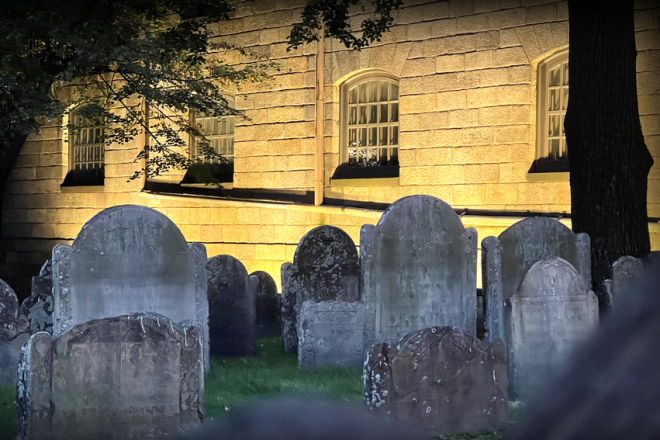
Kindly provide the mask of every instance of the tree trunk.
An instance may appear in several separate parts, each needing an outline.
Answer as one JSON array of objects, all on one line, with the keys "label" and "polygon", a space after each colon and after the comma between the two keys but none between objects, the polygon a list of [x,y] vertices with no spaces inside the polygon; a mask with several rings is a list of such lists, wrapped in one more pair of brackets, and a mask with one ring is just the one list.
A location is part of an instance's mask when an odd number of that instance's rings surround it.
[{"label": "tree trunk", "polygon": [[611,264],[622,255],[642,257],[650,253],[647,210],[647,194],[648,174],[654,161],[645,144],[639,117],[636,81],[636,56],[633,0],[603,0],[599,1],[569,0],[569,54],[570,96],[565,122],[567,145],[569,149],[573,231],[588,233],[591,239],[592,283],[603,310],[605,297],[602,281],[611,277]]}]

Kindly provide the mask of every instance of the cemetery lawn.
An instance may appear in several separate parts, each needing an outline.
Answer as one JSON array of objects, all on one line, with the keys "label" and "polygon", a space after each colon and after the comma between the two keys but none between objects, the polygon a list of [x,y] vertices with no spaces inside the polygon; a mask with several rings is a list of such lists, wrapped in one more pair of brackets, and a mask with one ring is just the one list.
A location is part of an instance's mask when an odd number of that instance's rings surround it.
[{"label": "cemetery lawn", "polygon": [[[352,402],[360,402],[363,397],[363,384],[361,369],[339,368],[328,368],[312,371],[299,371],[297,356],[283,354],[280,336],[257,339],[258,356],[238,358],[211,358],[211,370],[205,381],[205,412],[207,418],[217,420],[236,407],[244,405],[253,400],[281,395],[311,395]],[[14,399],[15,391],[14,387],[0,386],[0,438],[13,439],[15,410]],[[490,432],[479,435],[463,434],[439,437],[448,440],[498,440],[502,438],[501,433]],[[517,419],[512,411],[512,419]]]}]

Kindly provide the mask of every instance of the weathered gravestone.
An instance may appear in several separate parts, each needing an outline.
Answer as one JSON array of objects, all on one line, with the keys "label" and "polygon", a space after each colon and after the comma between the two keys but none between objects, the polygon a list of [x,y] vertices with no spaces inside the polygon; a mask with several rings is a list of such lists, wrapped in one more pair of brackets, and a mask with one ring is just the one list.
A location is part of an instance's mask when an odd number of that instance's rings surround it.
[{"label": "weathered gravestone", "polygon": [[278,294],[276,284],[272,277],[266,271],[255,271],[249,276],[256,276],[259,282],[256,301],[256,337],[280,335],[281,331],[281,295]]},{"label": "weathered gravestone", "polygon": [[178,227],[164,215],[150,208],[132,205],[120,205],[103,210],[86,223],[71,246],[58,244],[53,250],[53,294],[54,300],[53,335],[60,334],[76,325],[95,319],[139,312],[152,312],[161,314],[176,322],[190,320],[203,331],[205,344],[205,368],[208,372],[208,310],[206,272],[206,251],[204,245],[195,242],[189,246]]},{"label": "weathered gravestone", "polygon": [[509,322],[510,306],[507,301],[516,293],[529,269],[538,261],[552,257],[560,257],[572,264],[581,276],[588,291],[591,281],[590,241],[587,234],[581,233],[575,234],[568,227],[553,219],[536,217],[520,221],[508,228],[497,237],[486,237],[482,242],[482,280],[484,296],[484,320],[486,341],[499,337],[507,344],[505,332],[505,322]]},{"label": "weathered gravestone", "polygon": [[384,212],[377,225],[364,225],[361,230],[360,249],[362,275],[361,286],[362,294],[371,316],[366,322],[365,338],[366,350],[374,342],[395,342],[410,332],[437,325],[447,325],[457,327],[476,337],[477,317],[476,268],[477,232],[472,228],[465,229],[459,217],[449,205],[441,200],[430,196],[410,196],[398,200]]},{"label": "weathered gravestone", "polygon": [[473,433],[501,428],[507,425],[509,418],[507,392],[507,364],[504,344],[498,339],[487,345],[465,332],[454,327],[445,326],[423,329],[410,333],[394,345],[379,342],[369,351],[365,367],[365,398],[367,406],[374,411],[390,414],[395,420],[418,423],[438,435],[467,432]]},{"label": "weathered gravestone", "polygon": [[[339,301],[354,302],[360,300],[359,284],[360,270],[358,254],[356,247],[350,236],[340,229],[332,226],[320,226],[309,231],[300,241],[294,255],[293,265],[287,268],[290,272],[283,276],[283,291],[285,307],[293,307],[294,314],[283,313],[283,319],[291,319],[292,322],[285,323],[286,332],[297,331],[297,321],[302,305],[306,301]],[[291,342],[297,345],[297,336],[294,332],[290,337]]]},{"label": "weathered gravestone", "polygon": [[47,260],[41,268],[39,276],[32,277],[31,295],[22,302],[20,309],[22,314],[28,318],[29,324],[29,331],[33,334],[42,331],[52,333],[53,327],[53,320],[52,316],[53,312],[52,279],[52,264],[51,260]]},{"label": "weathered gravestone", "polygon": [[363,340],[363,333],[366,314],[364,305],[358,302],[332,301],[305,301],[301,309],[298,322],[298,334],[299,338],[298,355],[300,369],[330,366],[336,366],[360,368],[362,364]]},{"label": "weathered gravestone", "polygon": [[616,301],[620,299],[628,284],[632,281],[640,276],[643,272],[645,267],[650,266],[655,259],[660,260],[660,252],[651,252],[645,259],[628,256],[622,256],[615,261],[612,266],[612,278],[608,279],[603,282],[604,288],[607,294],[607,304],[612,307]]},{"label": "weathered gravestone", "polygon": [[298,343],[295,312],[295,292],[291,292],[284,288],[288,282],[288,278],[292,275],[293,263],[287,262],[281,266],[281,282],[283,287],[281,312],[282,326],[282,333],[283,351],[288,354],[297,352]]},{"label": "weathered gravestone", "polygon": [[4,281],[0,279],[0,385],[14,385],[18,378],[17,373],[21,348],[26,343],[29,338],[28,319],[20,313],[16,294]]},{"label": "weathered gravestone", "polygon": [[250,356],[256,354],[255,336],[256,304],[257,291],[259,283],[257,276],[249,276],[243,264],[235,258],[229,255],[218,255],[208,259],[207,265],[208,277],[209,322],[211,343],[210,348],[211,356]]},{"label": "weathered gravestone", "polygon": [[20,377],[17,389],[17,440],[142,439],[172,435],[199,426],[203,420],[204,380],[203,335],[198,327],[181,326],[161,315],[142,313],[95,320],[77,325],[55,338],[43,331],[33,335],[23,350],[19,372]]},{"label": "weathered gravestone", "polygon": [[562,258],[554,257],[536,262],[524,277],[521,287],[509,300],[511,305],[508,326],[509,341],[508,346],[510,397],[526,401],[542,392],[547,384],[564,366],[574,348],[590,336],[591,332],[597,327],[599,316],[598,300],[594,293],[586,288],[583,279],[572,265]]}]

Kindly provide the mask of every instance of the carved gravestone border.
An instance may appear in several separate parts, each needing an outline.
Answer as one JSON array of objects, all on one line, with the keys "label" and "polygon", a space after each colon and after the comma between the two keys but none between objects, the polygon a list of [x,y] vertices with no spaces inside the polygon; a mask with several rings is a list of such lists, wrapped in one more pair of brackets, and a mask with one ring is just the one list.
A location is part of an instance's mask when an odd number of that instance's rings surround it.
[{"label": "carved gravestone border", "polygon": [[53,303],[52,288],[53,284],[52,279],[52,260],[47,260],[42,267],[38,276],[32,278],[31,295],[21,303],[21,313],[27,317],[29,322],[29,331],[33,334],[42,330],[52,334],[53,322]]},{"label": "carved gravestone border", "polygon": [[53,336],[58,335],[78,324],[93,319],[138,312],[149,312],[160,313],[177,322],[190,320],[203,331],[205,343],[205,369],[208,373],[208,335],[206,286],[205,249],[204,244],[194,243],[189,246],[178,227],[162,213],[147,207],[135,205],[119,205],[101,211],[85,224],[71,246],[59,244],[54,247],[52,253],[53,287]]},{"label": "carved gravestone border", "polygon": [[439,325],[451,325],[462,329],[469,334],[476,336],[477,320],[476,266],[477,244],[477,231],[472,228],[465,229],[459,217],[448,203],[431,196],[419,195],[406,197],[396,201],[382,215],[377,225],[364,225],[361,230],[360,249],[362,275],[361,282],[361,291],[371,317],[365,327],[365,349],[375,342],[395,342],[408,333],[424,328]]},{"label": "carved gravestone border", "polygon": [[298,323],[299,348],[298,350],[299,368],[304,369],[334,366],[360,368],[362,366],[363,338],[364,325],[366,316],[364,304],[358,302],[332,301],[305,301],[302,306]]},{"label": "carved gravestone border", "polygon": [[[291,316],[292,321],[288,324],[287,331],[297,332],[297,321],[302,305],[306,301],[336,301],[355,302],[361,299],[359,288],[360,268],[358,253],[355,244],[348,234],[339,228],[332,226],[325,225],[314,228],[302,237],[296,249],[292,266],[287,266],[288,273],[283,278],[283,293],[288,308],[292,305],[294,312]],[[299,339],[295,333],[290,336],[291,342]]]},{"label": "carved gravestone border", "polygon": [[278,295],[277,286],[273,278],[266,271],[255,271],[249,276],[256,276],[259,281],[257,292],[256,307],[256,337],[280,335],[281,331],[281,295]]},{"label": "carved gravestone border", "polygon": [[229,255],[218,255],[208,259],[206,266],[208,274],[208,289],[210,344],[211,356],[249,356],[256,355],[255,335],[256,307],[257,290],[260,282],[256,276],[249,276],[245,267],[239,260]]},{"label": "carved gravestone border", "polygon": [[16,384],[20,353],[22,345],[29,339],[28,319],[19,311],[18,300],[16,294],[7,283],[0,279],[0,384],[5,385],[12,385]]},{"label": "carved gravestone border", "polygon": [[598,300],[595,294],[586,288],[584,280],[570,263],[560,257],[553,257],[536,262],[528,271],[519,289],[510,299],[511,308],[508,326],[509,341],[507,345],[509,364],[509,375],[510,397],[524,401],[528,401],[541,393],[552,378],[562,370],[573,349],[586,339],[597,326],[599,318]]},{"label": "carved gravestone border", "polygon": [[552,257],[561,257],[573,265],[579,272],[586,286],[590,290],[591,274],[590,239],[588,235],[583,233],[576,234],[563,224],[553,218],[535,217],[522,220],[509,227],[497,237],[486,237],[482,242],[482,281],[484,296],[484,321],[486,342],[500,336],[507,345],[506,327],[510,310],[509,300],[519,288],[528,270],[538,261]]},{"label": "carved gravestone border", "polygon": [[203,420],[204,378],[202,331],[196,326],[181,326],[161,315],[145,313],[94,320],[80,324],[54,338],[46,332],[39,332],[32,336],[22,351],[16,399],[17,413],[17,439],[21,440],[102,438],[113,439],[133,438],[140,439],[174,435],[198,427]]}]

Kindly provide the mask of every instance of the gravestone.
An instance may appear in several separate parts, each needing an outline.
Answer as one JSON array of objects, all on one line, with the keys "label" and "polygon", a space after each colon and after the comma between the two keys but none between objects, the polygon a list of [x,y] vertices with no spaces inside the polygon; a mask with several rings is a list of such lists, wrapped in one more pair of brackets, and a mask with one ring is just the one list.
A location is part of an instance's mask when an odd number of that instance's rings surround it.
[{"label": "gravestone", "polygon": [[53,327],[53,320],[52,316],[53,312],[52,279],[52,264],[51,260],[47,260],[41,268],[39,276],[32,277],[31,295],[22,302],[20,309],[22,314],[28,318],[29,324],[29,331],[32,334],[42,331],[52,333]]},{"label": "gravestone", "polygon": [[55,337],[45,332],[39,332],[32,336],[23,350],[19,372],[20,377],[17,392],[17,440],[136,439],[178,435],[180,431],[197,427],[203,422],[204,378],[203,333],[198,327],[180,326],[162,315],[141,313],[94,320],[78,325]]},{"label": "gravestone", "polygon": [[499,336],[507,345],[506,331],[505,327],[509,321],[510,306],[507,302],[517,291],[530,267],[540,260],[552,257],[560,257],[576,267],[589,291],[591,280],[590,240],[588,235],[583,233],[576,234],[563,224],[552,218],[535,217],[522,220],[509,227],[497,237],[486,237],[482,242],[482,280],[484,296],[484,310],[485,340],[491,340]]},{"label": "gravestone", "polygon": [[604,288],[607,294],[607,304],[612,307],[616,301],[620,299],[621,295],[626,291],[626,286],[632,281],[643,273],[645,267],[650,266],[656,259],[660,261],[660,252],[652,252],[645,258],[638,258],[630,256],[622,256],[615,261],[612,266],[612,274],[611,279],[608,279],[603,282]]},{"label": "gravestone", "polygon": [[17,374],[21,347],[26,343],[29,338],[28,319],[20,313],[19,309],[17,296],[10,286],[0,279],[0,385],[15,385],[18,377]]},{"label": "gravestone", "polygon": [[255,335],[256,305],[257,291],[259,283],[257,276],[249,276],[243,264],[235,258],[229,255],[218,255],[208,259],[206,267],[208,272],[209,326],[210,330],[210,351],[212,356],[247,356],[256,355]]},{"label": "gravestone", "polygon": [[161,314],[176,322],[191,321],[203,331],[205,344],[205,368],[208,372],[208,306],[206,294],[206,250],[202,244],[194,243],[189,246],[178,227],[164,215],[150,208],[132,205],[120,205],[103,210],[85,224],[71,246],[57,244],[53,249],[53,336],[58,335],[78,324],[96,319],[138,312],[152,312]]},{"label": "gravestone", "polygon": [[558,256],[536,262],[529,270],[517,292],[510,299],[511,309],[508,329],[510,337],[508,346],[510,397],[526,401],[542,392],[547,384],[564,366],[573,349],[587,338],[597,326],[599,317],[598,300],[594,293],[586,288],[584,280],[570,263]]},{"label": "gravestone", "polygon": [[[320,226],[313,229],[303,236],[297,247],[289,274],[283,280],[283,294],[288,302],[293,304],[294,313],[291,317],[292,321],[289,325],[289,330],[297,331],[297,321],[302,305],[306,301],[341,301],[352,302],[360,300],[359,284],[360,270],[357,249],[351,238],[341,229],[331,226]],[[297,335],[290,337],[297,340]]]},{"label": "gravestone", "polygon": [[382,215],[377,225],[364,225],[361,230],[360,251],[362,273],[361,290],[370,315],[365,330],[365,350],[374,342],[395,342],[410,332],[433,326],[448,325],[460,328],[476,337],[477,319],[476,264],[477,244],[477,232],[472,228],[465,229],[459,217],[449,205],[441,200],[430,196],[409,196],[396,201]]},{"label": "gravestone", "polygon": [[474,433],[502,428],[508,424],[507,365],[504,344],[497,338],[488,346],[466,332],[454,327],[444,326],[427,328],[410,333],[395,344],[378,343],[369,351],[365,366],[365,399],[367,407],[378,413],[389,413],[395,421],[412,423],[427,428],[437,435],[467,432]]},{"label": "gravestone", "polygon": [[291,262],[285,262],[281,268],[281,280],[283,288],[282,297],[281,315],[282,321],[282,333],[283,351],[288,354],[296,353],[298,345],[295,311],[295,292],[289,290],[285,288],[291,275],[293,266]]},{"label": "gravestone", "polygon": [[256,337],[281,335],[281,297],[277,291],[277,286],[271,275],[264,271],[256,271],[249,275],[258,277],[259,285],[257,290],[256,309]]},{"label": "gravestone", "polygon": [[358,368],[362,367],[363,335],[366,314],[364,305],[358,302],[332,301],[305,301],[302,306],[298,325],[299,347],[298,351],[299,365],[301,369],[331,366],[351,367]]}]

